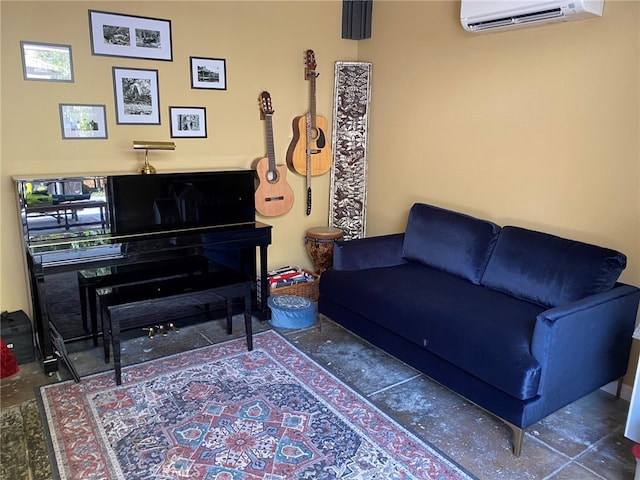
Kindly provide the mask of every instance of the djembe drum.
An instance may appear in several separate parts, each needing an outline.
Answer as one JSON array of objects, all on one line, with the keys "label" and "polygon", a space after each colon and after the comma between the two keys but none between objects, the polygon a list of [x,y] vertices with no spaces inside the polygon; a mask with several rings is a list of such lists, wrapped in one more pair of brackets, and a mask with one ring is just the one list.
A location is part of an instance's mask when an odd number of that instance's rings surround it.
[{"label": "djembe drum", "polygon": [[314,227],[306,230],[305,241],[306,249],[316,269],[316,273],[321,273],[333,266],[333,262],[334,242],[343,238],[343,233],[340,229],[332,227]]}]

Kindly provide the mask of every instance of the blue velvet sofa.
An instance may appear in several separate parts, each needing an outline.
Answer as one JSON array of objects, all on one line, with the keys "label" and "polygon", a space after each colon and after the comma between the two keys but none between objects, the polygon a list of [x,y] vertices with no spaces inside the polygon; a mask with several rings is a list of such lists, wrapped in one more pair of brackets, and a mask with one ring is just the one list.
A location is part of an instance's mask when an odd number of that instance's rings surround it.
[{"label": "blue velvet sofa", "polygon": [[322,274],[320,281],[319,312],[498,417],[513,429],[514,437],[514,455],[520,455],[525,428],[560,408],[615,380],[619,381],[626,372],[640,295],[638,288],[617,281],[626,264],[626,257],[617,251],[514,226],[501,227],[489,221],[418,202],[410,210],[406,231],[402,233],[337,242],[334,249],[334,267]]}]

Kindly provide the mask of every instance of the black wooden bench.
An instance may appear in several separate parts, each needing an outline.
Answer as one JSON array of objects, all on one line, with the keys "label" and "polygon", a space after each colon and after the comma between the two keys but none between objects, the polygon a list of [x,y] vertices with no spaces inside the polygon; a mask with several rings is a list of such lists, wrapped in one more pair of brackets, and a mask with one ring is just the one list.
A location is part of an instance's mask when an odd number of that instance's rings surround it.
[{"label": "black wooden bench", "polygon": [[122,380],[120,338],[122,331],[142,327],[149,324],[163,323],[178,316],[183,316],[188,309],[196,307],[207,307],[213,303],[224,301],[226,305],[227,334],[231,334],[232,326],[232,300],[243,299],[246,338],[248,350],[253,350],[251,314],[251,288],[252,282],[233,272],[224,271],[122,286],[96,289],[96,294],[99,300],[101,309],[104,351],[106,364],[110,361],[110,345],[113,350],[113,358],[116,384],[120,385]]},{"label": "black wooden bench", "polygon": [[94,268],[77,271],[77,278],[80,298],[81,316],[84,330],[89,332],[88,319],[90,317],[94,344],[97,345],[98,341],[96,290],[105,287],[112,287],[158,280],[174,277],[206,273],[208,269],[208,259],[203,256],[186,256],[182,258],[161,259],[161,261],[143,261],[139,263]]}]

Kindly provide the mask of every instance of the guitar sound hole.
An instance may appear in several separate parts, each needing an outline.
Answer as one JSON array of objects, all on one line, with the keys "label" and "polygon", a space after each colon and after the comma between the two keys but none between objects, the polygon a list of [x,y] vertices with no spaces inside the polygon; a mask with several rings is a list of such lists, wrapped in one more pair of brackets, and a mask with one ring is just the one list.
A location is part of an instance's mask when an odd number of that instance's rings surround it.
[{"label": "guitar sound hole", "polygon": [[278,178],[278,176],[277,171],[273,171],[269,170],[271,171],[267,171],[266,175],[266,179],[270,182],[272,183],[277,182]]}]

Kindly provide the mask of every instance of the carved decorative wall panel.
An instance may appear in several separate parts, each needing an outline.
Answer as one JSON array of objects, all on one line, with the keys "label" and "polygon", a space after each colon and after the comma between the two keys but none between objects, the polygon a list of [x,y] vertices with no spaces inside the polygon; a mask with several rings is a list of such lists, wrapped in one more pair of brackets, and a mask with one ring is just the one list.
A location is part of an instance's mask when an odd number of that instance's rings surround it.
[{"label": "carved decorative wall panel", "polygon": [[367,160],[369,111],[371,90],[370,83],[372,64],[365,62],[335,62],[335,77],[332,142],[333,148],[333,159],[331,171],[331,183],[329,219],[329,225],[341,229],[345,240],[360,238],[365,236],[367,183]]}]

